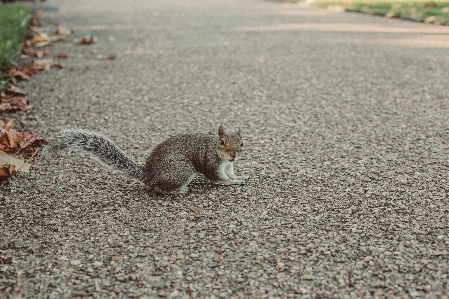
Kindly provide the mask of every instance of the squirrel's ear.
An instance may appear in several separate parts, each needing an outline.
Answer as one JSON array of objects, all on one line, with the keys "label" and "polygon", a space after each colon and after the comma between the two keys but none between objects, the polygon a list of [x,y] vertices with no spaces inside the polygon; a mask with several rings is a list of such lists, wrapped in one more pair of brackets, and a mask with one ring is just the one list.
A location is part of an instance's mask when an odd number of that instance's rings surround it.
[{"label": "squirrel's ear", "polygon": [[241,133],[240,126],[237,131],[237,133],[240,137],[241,135]]},{"label": "squirrel's ear", "polygon": [[224,129],[223,125],[220,125],[219,130],[218,129],[219,136],[222,136],[224,133]]}]

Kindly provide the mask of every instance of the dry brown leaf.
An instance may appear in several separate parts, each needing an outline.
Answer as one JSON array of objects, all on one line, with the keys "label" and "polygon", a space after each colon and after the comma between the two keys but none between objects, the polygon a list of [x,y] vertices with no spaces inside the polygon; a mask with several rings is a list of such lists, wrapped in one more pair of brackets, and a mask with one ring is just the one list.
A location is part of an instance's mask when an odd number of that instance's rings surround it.
[{"label": "dry brown leaf", "polygon": [[30,137],[27,139],[21,139],[23,140],[19,142],[19,144],[21,148],[25,148],[29,146],[34,143],[37,139],[37,137],[30,134],[29,134],[25,137]]},{"label": "dry brown leaf", "polygon": [[45,56],[49,55],[50,51],[48,49],[44,51],[35,51],[34,55],[39,58],[41,58]]},{"label": "dry brown leaf", "polygon": [[17,158],[6,153],[2,151],[0,151],[0,165],[10,164],[11,165],[15,166],[17,171],[26,172],[28,172],[31,165],[25,162],[23,156],[18,156]]},{"label": "dry brown leaf", "polygon": [[13,128],[14,124],[14,123],[16,119],[13,118],[8,121],[6,123],[5,121],[0,119],[0,130],[3,129],[7,131]]},{"label": "dry brown leaf", "polygon": [[11,132],[3,129],[1,130],[0,131],[0,149],[6,152],[14,152],[17,147],[17,143],[14,141],[14,137]]},{"label": "dry brown leaf", "polygon": [[13,85],[9,84],[6,90],[9,93],[15,94],[26,95],[26,93],[21,89]]},{"label": "dry brown leaf", "polygon": [[[6,122],[2,120],[0,123],[0,150],[9,153],[17,153],[23,149],[27,149],[31,147],[37,147],[43,144],[47,143],[44,139],[36,136],[31,131],[23,132],[18,132],[13,129],[15,119],[12,119]],[[35,150],[31,149],[31,153]]]},{"label": "dry brown leaf", "polygon": [[2,92],[0,94],[0,112],[9,112],[21,110],[19,111],[25,111],[31,108],[31,106],[29,102],[23,95],[19,94],[13,94]]},{"label": "dry brown leaf", "polygon": [[18,69],[14,67],[10,69],[8,73],[10,77],[13,82],[16,82],[17,79],[24,80],[29,80],[30,78],[25,72],[17,70]]},{"label": "dry brown leaf", "polygon": [[116,56],[115,54],[111,54],[107,56],[105,55],[98,55],[97,58],[103,60],[113,60],[117,57]]},{"label": "dry brown leaf", "polygon": [[2,129],[7,130],[9,130],[13,128],[14,127],[14,123],[16,119],[14,118],[11,119],[5,123],[5,124],[2,128]]},{"label": "dry brown leaf", "polygon": [[58,54],[54,57],[61,59],[66,59],[68,58],[68,54],[64,53],[60,53]]},{"label": "dry brown leaf", "polygon": [[32,75],[36,73],[40,70],[37,66],[32,63],[30,63],[30,64],[26,66],[23,70],[24,73],[28,75]]},{"label": "dry brown leaf", "polygon": [[51,41],[42,41],[44,42],[39,42],[34,45],[37,47],[42,47],[47,46],[51,44]]},{"label": "dry brown leaf", "polygon": [[60,68],[64,67],[61,64],[50,59],[42,59],[38,60],[33,60],[31,64],[30,64],[24,68],[23,72],[30,75],[35,73],[39,71],[47,71],[52,67],[56,67]]},{"label": "dry brown leaf", "polygon": [[31,42],[35,44],[41,42],[50,42],[51,40],[49,36],[47,34],[43,33],[38,33],[31,38]]},{"label": "dry brown leaf", "polygon": [[46,67],[48,64],[51,67],[62,67],[61,64],[58,63],[50,59],[43,59],[39,60],[35,60],[34,59],[33,64],[39,67]]},{"label": "dry brown leaf", "polygon": [[22,43],[22,51],[21,49],[22,54],[30,56],[34,56],[35,50],[31,47],[32,43],[31,40],[27,39]]},{"label": "dry brown leaf", "polygon": [[64,27],[60,26],[61,27],[58,27],[54,33],[54,34],[63,35],[68,35],[72,34],[72,30],[68,29]]},{"label": "dry brown leaf", "polygon": [[96,41],[96,37],[94,37],[90,35],[87,35],[80,39],[73,40],[79,44],[86,45],[94,44]]},{"label": "dry brown leaf", "polygon": [[0,181],[7,179],[16,173],[15,166],[10,164],[4,164],[0,169]]}]

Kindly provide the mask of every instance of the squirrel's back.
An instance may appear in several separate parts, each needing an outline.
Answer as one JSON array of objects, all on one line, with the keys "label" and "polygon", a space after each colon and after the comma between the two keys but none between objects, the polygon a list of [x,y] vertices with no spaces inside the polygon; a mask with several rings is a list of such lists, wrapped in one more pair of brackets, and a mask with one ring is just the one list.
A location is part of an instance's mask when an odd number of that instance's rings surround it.
[{"label": "squirrel's back", "polygon": [[184,134],[171,137],[160,144],[152,151],[146,162],[144,169],[145,178],[150,181],[155,174],[168,171],[172,171],[173,165],[182,161],[193,166],[193,170],[197,172],[203,172],[207,163],[219,163],[219,158],[216,153],[216,147],[218,136],[212,134],[196,133],[194,134]]}]

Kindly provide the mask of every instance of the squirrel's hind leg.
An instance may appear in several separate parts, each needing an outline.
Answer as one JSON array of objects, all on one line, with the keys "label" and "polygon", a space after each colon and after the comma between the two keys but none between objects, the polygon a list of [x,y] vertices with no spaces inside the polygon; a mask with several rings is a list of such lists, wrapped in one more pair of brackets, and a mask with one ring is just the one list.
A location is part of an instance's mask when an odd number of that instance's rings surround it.
[{"label": "squirrel's hind leg", "polygon": [[181,174],[179,173],[175,176],[171,176],[165,175],[157,177],[153,180],[153,190],[158,193],[163,194],[183,194],[187,193],[189,189],[188,189],[187,185],[193,180],[197,177],[198,173],[194,172],[187,173]]}]

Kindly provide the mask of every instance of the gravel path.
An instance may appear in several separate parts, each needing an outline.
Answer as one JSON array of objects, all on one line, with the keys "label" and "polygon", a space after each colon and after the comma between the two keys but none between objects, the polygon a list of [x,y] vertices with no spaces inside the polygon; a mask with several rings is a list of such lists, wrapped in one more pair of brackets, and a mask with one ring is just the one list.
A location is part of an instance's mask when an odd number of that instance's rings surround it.
[{"label": "gravel path", "polygon": [[[72,37],[51,47],[52,53],[69,53],[69,59],[62,61],[65,67],[34,76],[29,83],[21,85],[29,94],[35,108],[15,115],[18,129],[33,129],[36,134],[52,139],[60,129],[69,127],[93,130],[107,135],[141,165],[154,145],[177,133],[215,131],[221,123],[231,131],[240,126],[246,139],[244,156],[236,165],[236,173],[252,176],[247,186],[216,187],[199,178],[192,184],[190,193],[182,196],[157,196],[124,175],[109,170],[82,153],[66,150],[41,154],[36,168],[28,174],[21,174],[0,188],[0,298],[160,298],[447,298],[449,293],[448,262],[449,231],[448,226],[449,123],[448,70],[449,28],[357,14],[341,13],[272,1],[240,0],[47,1],[61,11],[44,13],[41,18],[50,34],[59,25],[76,30]],[[90,33],[98,38],[96,45],[80,46],[70,41]],[[117,54],[115,61],[99,60],[97,55]]]}]

